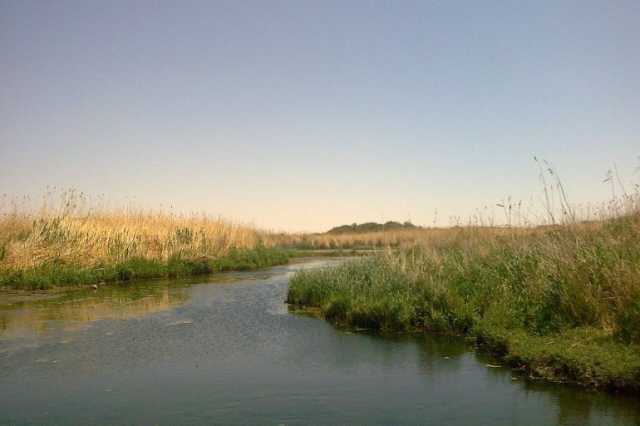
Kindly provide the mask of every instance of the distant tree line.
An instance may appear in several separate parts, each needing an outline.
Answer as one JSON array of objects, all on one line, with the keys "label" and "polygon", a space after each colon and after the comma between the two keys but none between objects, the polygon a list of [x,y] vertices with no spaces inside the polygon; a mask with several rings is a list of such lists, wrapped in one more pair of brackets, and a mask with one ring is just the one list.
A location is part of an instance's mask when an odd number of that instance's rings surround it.
[{"label": "distant tree line", "polygon": [[389,231],[407,229],[416,229],[420,227],[413,224],[409,221],[402,223],[394,221],[389,221],[382,224],[374,222],[369,222],[360,224],[354,223],[350,225],[344,225],[335,227],[329,230],[327,234],[363,233],[376,232]]}]

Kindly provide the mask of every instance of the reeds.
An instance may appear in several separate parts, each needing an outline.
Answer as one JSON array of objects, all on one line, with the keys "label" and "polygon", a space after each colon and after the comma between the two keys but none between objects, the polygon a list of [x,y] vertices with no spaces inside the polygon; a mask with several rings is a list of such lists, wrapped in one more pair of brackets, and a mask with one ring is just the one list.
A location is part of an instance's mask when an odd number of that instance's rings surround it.
[{"label": "reeds", "polygon": [[[509,362],[532,373],[552,380],[571,381],[586,385],[640,391],[640,197],[637,192],[620,196],[590,212],[598,212],[591,220],[584,220],[577,209],[569,206],[566,194],[560,194],[559,210],[553,208],[548,188],[547,224],[534,226],[471,226],[419,231],[414,241],[407,241],[403,248],[386,251],[376,257],[354,261],[332,269],[300,271],[290,281],[288,302],[295,305],[319,308],[328,320],[346,326],[396,332],[422,330],[468,334]],[[508,216],[509,204],[504,204]]]},{"label": "reeds", "polygon": [[148,259],[167,260],[176,255],[191,257],[215,257],[225,254],[232,249],[249,249],[258,246],[272,247],[278,243],[278,237],[274,234],[258,230],[253,227],[203,215],[184,215],[162,212],[150,212],[126,209],[96,210],[90,206],[86,206],[81,194],[72,191],[66,193],[58,206],[43,205],[37,212],[4,211],[0,217],[0,261],[4,267],[25,268],[52,262],[74,263],[89,266],[106,262],[121,261],[136,257]]},{"label": "reeds", "polygon": [[[236,224],[226,220],[205,215],[184,215],[167,212],[154,212],[137,209],[110,209],[94,206],[86,195],[73,191],[65,191],[57,203],[52,203],[48,197],[38,209],[29,209],[17,203],[5,202],[0,211],[0,272],[5,282],[18,287],[21,280],[33,281],[39,287],[47,285],[41,283],[62,284],[65,279],[74,283],[112,277],[126,278],[135,270],[142,276],[162,276],[177,271],[190,269],[194,272],[230,268],[230,262],[243,269],[268,265],[268,259],[282,263],[283,257],[267,250],[284,245],[289,236],[256,229],[250,225]],[[43,275],[50,275],[51,280],[44,279]]]}]

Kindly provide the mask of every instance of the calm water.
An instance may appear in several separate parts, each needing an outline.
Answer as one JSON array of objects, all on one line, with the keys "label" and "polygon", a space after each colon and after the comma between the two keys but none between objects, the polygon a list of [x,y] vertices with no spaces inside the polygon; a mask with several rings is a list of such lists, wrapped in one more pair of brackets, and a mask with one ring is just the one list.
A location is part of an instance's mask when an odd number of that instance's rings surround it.
[{"label": "calm water", "polygon": [[92,291],[78,291],[45,301],[12,303],[0,299],[0,424],[365,424],[502,425],[573,425],[640,424],[640,399],[585,391],[563,386],[534,383],[515,377],[508,369],[486,367],[488,360],[470,350],[460,339],[428,337],[384,338],[338,330],[321,320],[289,313],[284,302],[289,276],[300,267],[315,267],[338,260],[311,260],[260,272],[223,274],[204,283],[158,281],[126,288],[116,286]]}]

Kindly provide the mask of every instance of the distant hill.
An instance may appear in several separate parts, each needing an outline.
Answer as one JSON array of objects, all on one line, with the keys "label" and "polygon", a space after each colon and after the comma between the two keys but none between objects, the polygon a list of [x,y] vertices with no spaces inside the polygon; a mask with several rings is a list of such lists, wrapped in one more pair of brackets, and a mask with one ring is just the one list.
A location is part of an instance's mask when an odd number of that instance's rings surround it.
[{"label": "distant hill", "polygon": [[393,221],[389,221],[383,224],[373,222],[369,222],[360,224],[354,223],[350,225],[344,225],[335,227],[326,232],[332,235],[351,233],[362,233],[377,232],[398,230],[411,229],[419,229],[420,227],[415,225],[408,221],[403,223]]}]

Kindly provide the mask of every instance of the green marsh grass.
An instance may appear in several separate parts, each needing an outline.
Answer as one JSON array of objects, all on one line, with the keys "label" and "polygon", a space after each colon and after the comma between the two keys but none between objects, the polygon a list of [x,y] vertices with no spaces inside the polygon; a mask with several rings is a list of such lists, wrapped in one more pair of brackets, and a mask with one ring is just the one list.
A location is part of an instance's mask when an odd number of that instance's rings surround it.
[{"label": "green marsh grass", "polygon": [[468,335],[513,365],[550,380],[567,381],[590,386],[640,391],[640,213],[636,210],[598,222],[574,223],[530,229],[516,228],[501,232],[489,232],[482,228],[461,228],[400,250],[389,250],[378,256],[357,260],[329,269],[300,271],[291,280],[287,300],[289,304],[318,308],[329,321],[340,325],[391,332],[428,331]]},{"label": "green marsh grass", "polygon": [[207,274],[226,271],[242,271],[253,270],[287,263],[292,255],[290,250],[275,248],[256,247],[251,249],[233,249],[223,255],[213,258],[199,258],[193,259],[174,256],[165,261],[156,259],[148,259],[137,257],[111,264],[107,263],[90,266],[84,266],[80,264],[46,263],[32,268],[18,269],[6,269],[0,272],[0,287],[6,287],[20,289],[47,289],[58,286],[73,286],[119,282],[128,282],[141,279],[158,278],[164,277],[173,278]]}]

